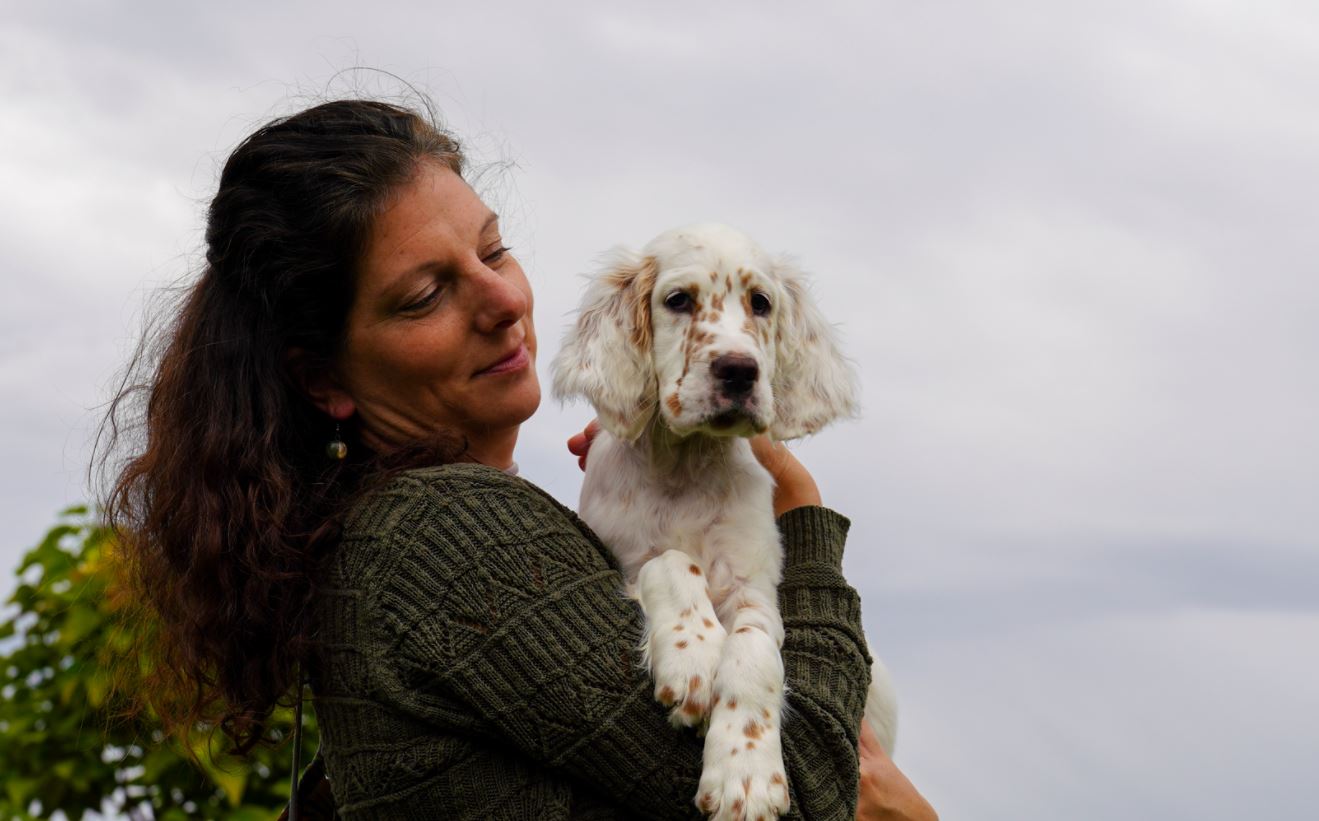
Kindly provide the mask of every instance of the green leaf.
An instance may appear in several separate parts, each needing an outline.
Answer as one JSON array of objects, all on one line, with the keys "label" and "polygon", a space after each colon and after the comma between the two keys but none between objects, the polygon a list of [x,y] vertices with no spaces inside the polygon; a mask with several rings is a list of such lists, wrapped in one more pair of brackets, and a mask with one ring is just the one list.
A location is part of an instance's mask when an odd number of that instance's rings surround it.
[{"label": "green leaf", "polygon": [[208,775],[215,784],[223,790],[231,806],[238,806],[241,802],[246,786],[248,774],[247,770],[239,770],[231,765],[231,769],[222,769],[213,766],[207,767]]},{"label": "green leaf", "polygon": [[94,708],[99,708],[105,704],[111,681],[108,673],[103,670],[97,670],[89,675],[85,682],[88,704]]},{"label": "green leaf", "polygon": [[148,753],[143,762],[144,772],[139,780],[148,784],[153,784],[159,782],[163,773],[171,766],[178,763],[180,758],[178,753],[170,747],[160,746]]},{"label": "green leaf", "polygon": [[248,805],[244,805],[236,808],[224,816],[225,821],[270,821],[270,809],[259,808]]},{"label": "green leaf", "polygon": [[98,610],[84,604],[74,604],[67,612],[60,634],[59,646],[70,647],[76,644],[91,634],[103,628],[105,619],[103,615]]},{"label": "green leaf", "polygon": [[32,795],[39,784],[38,779],[28,778],[11,778],[6,779],[5,786],[6,792],[12,804],[21,807],[26,805],[28,797]]}]

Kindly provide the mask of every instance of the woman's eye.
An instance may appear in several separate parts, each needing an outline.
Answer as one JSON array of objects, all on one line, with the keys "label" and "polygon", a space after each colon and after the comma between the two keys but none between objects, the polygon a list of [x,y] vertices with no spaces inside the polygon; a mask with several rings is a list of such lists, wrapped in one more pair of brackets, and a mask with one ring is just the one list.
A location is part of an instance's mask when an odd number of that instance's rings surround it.
[{"label": "woman's eye", "polygon": [[769,298],[761,293],[757,292],[752,294],[750,301],[751,308],[753,313],[758,316],[767,316],[770,312],[772,307]]},{"label": "woman's eye", "polygon": [[506,246],[501,246],[496,249],[485,256],[482,260],[487,266],[496,264],[504,258],[511,249]]},{"label": "woman's eye", "polygon": [[414,313],[425,309],[435,302],[439,297],[441,290],[440,286],[435,286],[420,297],[412,302],[401,307],[400,311],[404,313]]},{"label": "woman's eye", "polygon": [[690,295],[685,292],[678,291],[668,296],[664,301],[665,306],[672,311],[686,313],[692,309],[692,301]]}]

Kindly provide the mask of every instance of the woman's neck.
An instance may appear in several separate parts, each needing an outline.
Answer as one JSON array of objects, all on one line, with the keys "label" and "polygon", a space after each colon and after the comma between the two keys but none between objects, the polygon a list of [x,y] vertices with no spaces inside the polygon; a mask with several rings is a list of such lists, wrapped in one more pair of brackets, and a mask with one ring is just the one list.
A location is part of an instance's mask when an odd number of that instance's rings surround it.
[{"label": "woman's neck", "polygon": [[514,463],[514,452],[521,425],[503,431],[493,432],[479,438],[469,438],[467,449],[463,455],[463,460],[486,465],[501,470],[508,470]]}]

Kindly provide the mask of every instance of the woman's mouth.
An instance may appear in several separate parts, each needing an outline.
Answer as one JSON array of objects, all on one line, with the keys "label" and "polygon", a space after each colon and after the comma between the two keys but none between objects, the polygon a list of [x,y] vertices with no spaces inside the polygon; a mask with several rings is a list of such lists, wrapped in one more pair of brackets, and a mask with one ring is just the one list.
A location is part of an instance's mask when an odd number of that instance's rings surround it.
[{"label": "woman's mouth", "polygon": [[492,365],[476,373],[476,377],[509,373],[521,370],[529,364],[529,355],[525,345],[519,345],[517,349],[509,355]]}]

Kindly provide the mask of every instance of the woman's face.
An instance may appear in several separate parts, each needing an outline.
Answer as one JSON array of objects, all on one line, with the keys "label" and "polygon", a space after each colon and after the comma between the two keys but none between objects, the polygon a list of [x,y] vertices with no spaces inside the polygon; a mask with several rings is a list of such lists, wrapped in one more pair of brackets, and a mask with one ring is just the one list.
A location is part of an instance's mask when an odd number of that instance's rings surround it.
[{"label": "woman's face", "polygon": [[337,374],[342,396],[325,407],[336,420],[357,414],[365,440],[381,451],[443,431],[467,437],[469,457],[500,468],[510,464],[519,426],[537,409],[541,395],[535,368],[536,340],[532,317],[533,297],[523,269],[502,244],[497,218],[457,174],[436,162],[422,162],[415,177],[400,189],[373,226],[360,270]]}]

